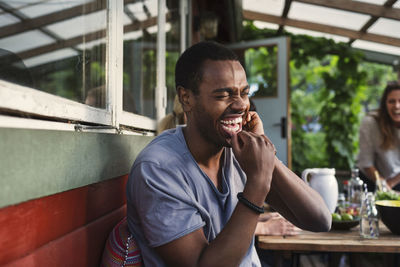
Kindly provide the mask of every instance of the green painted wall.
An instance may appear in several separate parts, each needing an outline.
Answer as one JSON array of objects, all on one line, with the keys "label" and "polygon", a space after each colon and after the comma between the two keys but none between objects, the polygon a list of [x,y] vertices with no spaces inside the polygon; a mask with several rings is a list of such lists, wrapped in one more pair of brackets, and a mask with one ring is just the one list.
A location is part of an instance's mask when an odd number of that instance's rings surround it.
[{"label": "green painted wall", "polygon": [[152,137],[83,132],[54,131],[44,130],[16,129],[0,128],[0,208],[6,206],[72,189],[123,175],[128,173],[134,160],[140,151],[151,141]]}]

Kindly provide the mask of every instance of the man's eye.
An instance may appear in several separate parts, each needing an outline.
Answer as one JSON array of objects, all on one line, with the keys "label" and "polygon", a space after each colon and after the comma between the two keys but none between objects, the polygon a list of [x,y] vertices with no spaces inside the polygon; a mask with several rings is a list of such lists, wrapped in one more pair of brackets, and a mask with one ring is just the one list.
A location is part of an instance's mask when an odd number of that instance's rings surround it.
[{"label": "man's eye", "polygon": [[216,95],[217,100],[218,99],[222,99],[230,96],[228,95],[230,94],[219,94],[221,95]]},{"label": "man's eye", "polygon": [[247,94],[247,97],[250,93],[250,92],[246,90],[245,92],[244,90],[241,94],[242,96],[246,96]]}]

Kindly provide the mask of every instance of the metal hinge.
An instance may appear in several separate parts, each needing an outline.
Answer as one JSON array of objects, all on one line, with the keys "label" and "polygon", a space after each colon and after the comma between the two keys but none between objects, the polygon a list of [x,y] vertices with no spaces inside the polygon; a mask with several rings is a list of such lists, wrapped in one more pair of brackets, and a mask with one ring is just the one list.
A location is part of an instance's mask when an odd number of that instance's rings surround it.
[{"label": "metal hinge", "polygon": [[86,125],[76,124],[74,127],[75,131],[82,132],[82,131],[91,130],[117,130],[115,131],[119,134],[121,134],[121,130],[118,128],[114,126],[104,125],[94,126]]}]

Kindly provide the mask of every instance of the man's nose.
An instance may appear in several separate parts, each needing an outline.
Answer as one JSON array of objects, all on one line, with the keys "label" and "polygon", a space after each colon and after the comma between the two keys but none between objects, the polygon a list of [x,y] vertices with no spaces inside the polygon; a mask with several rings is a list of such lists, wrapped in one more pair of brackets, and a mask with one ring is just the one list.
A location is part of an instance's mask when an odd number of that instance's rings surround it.
[{"label": "man's nose", "polygon": [[248,105],[248,101],[242,97],[238,96],[240,97],[236,97],[234,101],[231,106],[232,109],[236,111],[245,111]]}]

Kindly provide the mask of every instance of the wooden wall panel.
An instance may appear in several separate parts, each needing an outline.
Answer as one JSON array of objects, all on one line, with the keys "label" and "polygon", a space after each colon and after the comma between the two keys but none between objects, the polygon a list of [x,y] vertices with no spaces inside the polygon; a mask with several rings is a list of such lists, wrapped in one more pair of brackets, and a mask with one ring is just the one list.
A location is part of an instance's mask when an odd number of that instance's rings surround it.
[{"label": "wooden wall panel", "polygon": [[110,231],[126,214],[126,207],[124,206],[119,209],[100,218],[85,226],[78,229],[47,244],[32,252],[28,255],[7,264],[3,267],[20,267],[24,266],[35,267],[51,266],[64,267],[98,267],[100,263],[101,257],[106,240]]},{"label": "wooden wall panel", "polygon": [[91,222],[96,219],[121,207],[126,203],[125,190],[126,181],[128,177],[126,175],[120,177],[49,196],[29,201],[16,205],[0,209],[0,265],[4,264],[29,253],[53,240],[65,235]]}]

